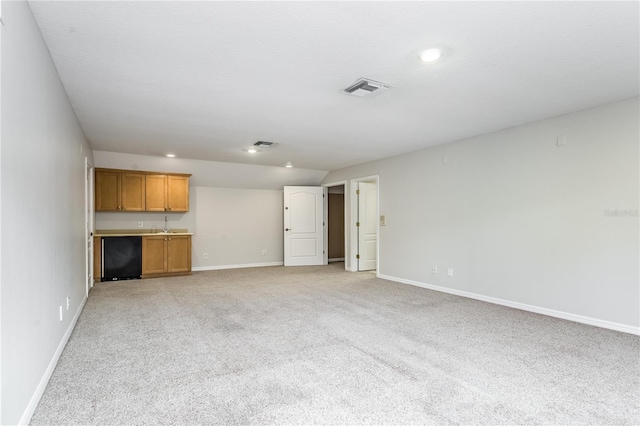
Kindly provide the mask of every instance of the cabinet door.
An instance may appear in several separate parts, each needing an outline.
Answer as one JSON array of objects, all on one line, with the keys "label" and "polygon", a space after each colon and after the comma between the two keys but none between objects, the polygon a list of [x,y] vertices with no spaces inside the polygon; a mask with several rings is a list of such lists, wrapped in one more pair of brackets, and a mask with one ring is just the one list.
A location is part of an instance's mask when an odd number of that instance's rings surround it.
[{"label": "cabinet door", "polygon": [[189,211],[189,178],[184,176],[175,176],[169,175],[167,178],[167,203],[168,211],[175,212],[185,212]]},{"label": "cabinet door", "polygon": [[191,272],[191,236],[170,236],[168,243],[168,272]]},{"label": "cabinet door", "polygon": [[145,180],[146,178],[145,201],[146,199],[145,207],[146,211],[166,211],[167,203],[166,204],[167,192],[167,175],[161,175],[147,174]]},{"label": "cabinet door", "polygon": [[113,171],[96,170],[95,175],[95,211],[119,211],[121,206],[120,201],[120,181],[121,173]]},{"label": "cabinet door", "polygon": [[143,261],[142,271],[142,275],[151,274],[167,273],[167,237],[163,235],[158,236],[146,236],[142,238],[142,263]]},{"label": "cabinet door", "polygon": [[127,211],[145,211],[145,175],[141,173],[122,173],[121,180],[121,194],[122,210]]}]

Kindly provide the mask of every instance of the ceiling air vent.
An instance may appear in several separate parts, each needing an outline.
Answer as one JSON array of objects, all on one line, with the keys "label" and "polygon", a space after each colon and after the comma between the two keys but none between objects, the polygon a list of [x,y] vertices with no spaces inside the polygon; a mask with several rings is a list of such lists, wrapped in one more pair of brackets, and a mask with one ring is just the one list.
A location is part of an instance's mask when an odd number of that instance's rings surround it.
[{"label": "ceiling air vent", "polygon": [[350,95],[361,97],[372,97],[389,89],[390,86],[380,82],[364,78],[360,78],[354,83],[350,86],[346,88],[343,92]]},{"label": "ceiling air vent", "polygon": [[276,143],[265,141],[259,141],[255,143],[254,142],[253,146],[264,148],[269,148],[269,147],[277,145]]}]

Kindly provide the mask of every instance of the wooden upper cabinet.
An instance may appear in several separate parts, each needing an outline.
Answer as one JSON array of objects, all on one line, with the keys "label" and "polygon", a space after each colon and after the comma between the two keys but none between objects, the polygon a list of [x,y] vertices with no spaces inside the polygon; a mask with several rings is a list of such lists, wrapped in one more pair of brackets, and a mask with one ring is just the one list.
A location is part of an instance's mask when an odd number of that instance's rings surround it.
[{"label": "wooden upper cabinet", "polygon": [[121,174],[120,172],[104,170],[96,170],[95,175],[95,211],[119,211],[121,206],[120,201],[120,182]]},{"label": "wooden upper cabinet", "polygon": [[167,183],[167,175],[147,174],[146,177],[146,211],[166,211]]},{"label": "wooden upper cabinet", "polygon": [[189,212],[189,174],[169,174],[149,172],[107,169],[96,169],[95,190],[95,211],[126,211]]},{"label": "wooden upper cabinet", "polygon": [[189,178],[185,176],[167,175],[167,203],[168,211],[175,212],[189,212]]},{"label": "wooden upper cabinet", "polygon": [[146,174],[146,211],[153,211],[184,212],[189,211],[189,177],[180,175]]},{"label": "wooden upper cabinet", "polygon": [[107,170],[97,169],[95,183],[95,207],[96,211],[144,211],[145,207],[145,195],[144,174],[140,173],[112,170]]},{"label": "wooden upper cabinet", "polygon": [[145,175],[141,173],[131,173],[127,172],[122,174],[121,179],[121,195],[122,211],[145,211]]}]

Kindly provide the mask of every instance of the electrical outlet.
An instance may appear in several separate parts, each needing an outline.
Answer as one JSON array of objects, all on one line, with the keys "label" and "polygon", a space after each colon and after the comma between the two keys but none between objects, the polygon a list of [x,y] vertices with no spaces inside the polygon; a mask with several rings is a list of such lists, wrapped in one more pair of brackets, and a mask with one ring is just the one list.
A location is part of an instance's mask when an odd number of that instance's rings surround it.
[{"label": "electrical outlet", "polygon": [[453,268],[448,268],[448,275],[449,277],[453,277],[454,276],[454,272]]},{"label": "electrical outlet", "polygon": [[70,301],[69,297],[66,298],[67,310],[71,309],[70,308]]},{"label": "electrical outlet", "polygon": [[262,251],[262,256],[266,256],[267,254],[267,250],[265,249],[263,250]]},{"label": "electrical outlet", "polygon": [[203,253],[203,259],[208,259],[208,253]]},{"label": "electrical outlet", "polygon": [[137,226],[139,228],[143,228],[143,223],[142,221],[138,221]]},{"label": "electrical outlet", "polygon": [[59,307],[59,320],[62,321],[63,319],[63,307],[61,304]]},{"label": "electrical outlet", "polygon": [[434,266],[432,270],[432,274],[436,274],[438,273],[438,269],[437,266]]}]

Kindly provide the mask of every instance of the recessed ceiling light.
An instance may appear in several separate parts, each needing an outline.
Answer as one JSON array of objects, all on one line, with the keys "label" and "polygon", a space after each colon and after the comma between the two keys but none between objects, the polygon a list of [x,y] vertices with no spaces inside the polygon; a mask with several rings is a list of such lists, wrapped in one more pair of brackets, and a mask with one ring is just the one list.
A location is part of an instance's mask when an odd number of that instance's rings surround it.
[{"label": "recessed ceiling light", "polygon": [[442,50],[438,48],[429,48],[421,53],[420,58],[422,61],[427,62],[432,62],[437,60],[441,57],[442,53]]},{"label": "recessed ceiling light", "polygon": [[291,162],[287,162],[285,165],[286,168],[292,168],[293,166]]},{"label": "recessed ceiling light", "polygon": [[166,157],[173,158],[177,156],[174,154],[166,154]]},{"label": "recessed ceiling light", "polygon": [[249,148],[248,150],[247,148],[247,152],[251,154],[257,153],[257,150],[253,148]]}]

